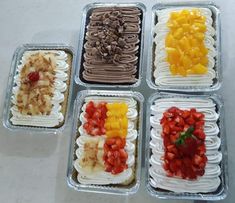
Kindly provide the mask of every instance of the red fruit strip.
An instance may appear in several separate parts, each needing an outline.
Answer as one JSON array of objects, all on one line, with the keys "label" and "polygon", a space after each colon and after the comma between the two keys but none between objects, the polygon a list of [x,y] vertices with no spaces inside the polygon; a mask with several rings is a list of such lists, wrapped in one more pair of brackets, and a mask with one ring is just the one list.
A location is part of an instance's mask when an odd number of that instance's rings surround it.
[{"label": "red fruit strip", "polygon": [[122,172],[128,167],[126,163],[126,162],[128,158],[128,154],[125,150],[124,148],[126,144],[126,140],[125,138],[115,137],[113,138],[107,138],[104,145],[104,152],[103,159],[105,163],[105,170],[106,172],[110,172],[113,174],[118,174]]},{"label": "red fruit strip", "polygon": [[166,171],[169,176],[176,176],[180,177],[184,179],[188,179],[193,180],[200,176],[204,175],[207,158],[205,154],[206,152],[205,140],[204,125],[205,123],[204,118],[204,114],[199,112],[194,108],[187,110],[182,110],[176,107],[170,107],[167,111],[163,113],[163,116],[160,122],[162,127],[162,135],[164,146],[164,162],[163,167]]},{"label": "red fruit strip", "polygon": [[87,121],[84,123],[83,127],[87,133],[88,134],[94,136],[98,136],[103,135],[105,134],[105,130],[104,126],[105,122],[107,109],[106,107],[106,103],[104,102],[100,102],[99,104],[95,105],[93,101],[91,101],[86,105],[85,114],[86,115],[84,115]]}]

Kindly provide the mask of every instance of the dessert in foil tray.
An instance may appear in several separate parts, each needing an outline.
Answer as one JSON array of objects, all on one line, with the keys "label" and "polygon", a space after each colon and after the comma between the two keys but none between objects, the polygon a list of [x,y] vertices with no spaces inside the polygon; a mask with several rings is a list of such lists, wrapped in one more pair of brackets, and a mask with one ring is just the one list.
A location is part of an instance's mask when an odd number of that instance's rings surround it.
[{"label": "dessert in foil tray", "polygon": [[138,80],[139,66],[140,35],[141,29],[141,17],[142,13],[140,9],[136,7],[102,7],[100,8],[94,8],[91,13],[86,31],[84,49],[84,60],[81,76],[82,80],[91,83],[116,84],[133,84]]},{"label": "dessert in foil tray", "polygon": [[215,46],[215,30],[213,26],[212,11],[208,8],[180,7],[178,8],[169,8],[156,11],[157,21],[154,30],[155,34],[154,43],[155,44],[153,65],[154,65],[153,77],[156,85],[163,87],[200,87],[208,87],[212,86],[216,77],[215,62],[215,58],[217,54]]},{"label": "dessert in foil tray", "polygon": [[137,125],[138,116],[137,101],[132,98],[122,97],[109,97],[87,96],[85,99],[79,119],[81,124],[78,128],[78,132],[79,136],[76,140],[76,146],[74,166],[77,172],[77,180],[80,184],[101,185],[130,185],[135,179],[137,149],[137,138],[138,134]]},{"label": "dessert in foil tray", "polygon": [[220,115],[216,111],[216,105],[212,99],[202,98],[189,98],[175,97],[173,98],[164,98],[156,99],[151,106],[151,115],[150,119],[151,129],[151,137],[150,141],[151,155],[149,162],[150,166],[149,170],[150,178],[150,184],[153,188],[182,193],[186,192],[191,193],[211,193],[217,190],[221,183],[220,175],[221,171],[220,163],[222,159],[222,154],[220,150],[221,141],[220,136],[220,130],[217,124]]},{"label": "dessert in foil tray", "polygon": [[10,120],[13,125],[37,127],[59,127],[63,125],[66,112],[70,81],[70,76],[72,61],[72,55],[62,50],[33,50],[31,51],[25,51],[17,67],[14,79],[14,83],[12,98],[11,116]]}]

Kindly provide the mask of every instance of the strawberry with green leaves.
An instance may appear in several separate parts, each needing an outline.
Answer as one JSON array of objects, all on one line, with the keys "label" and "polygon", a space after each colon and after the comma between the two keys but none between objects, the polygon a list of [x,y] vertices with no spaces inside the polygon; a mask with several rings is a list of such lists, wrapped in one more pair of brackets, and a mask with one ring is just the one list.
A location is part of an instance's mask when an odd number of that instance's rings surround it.
[{"label": "strawberry with green leaves", "polygon": [[164,155],[164,164],[163,166],[166,171],[168,176],[179,176],[185,179],[196,179],[198,176],[202,176],[205,172],[205,168],[207,160],[206,153],[205,139],[204,126],[205,123],[204,118],[205,117],[203,113],[199,112],[194,108],[187,110],[182,110],[176,107],[170,107],[167,111],[163,113],[163,116],[160,122],[162,126],[162,134],[165,152]]}]

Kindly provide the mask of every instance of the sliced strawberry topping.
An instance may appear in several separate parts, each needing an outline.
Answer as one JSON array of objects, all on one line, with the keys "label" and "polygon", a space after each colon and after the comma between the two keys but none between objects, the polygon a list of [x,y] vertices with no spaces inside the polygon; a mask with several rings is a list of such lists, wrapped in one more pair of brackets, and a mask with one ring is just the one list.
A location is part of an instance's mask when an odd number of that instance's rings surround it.
[{"label": "sliced strawberry topping", "polygon": [[106,103],[104,102],[98,103],[100,104],[95,105],[93,101],[90,101],[86,106],[85,113],[84,117],[87,119],[86,123],[84,123],[83,127],[87,133],[93,136],[99,136],[105,134],[105,127],[104,127],[106,116],[107,109],[106,107]]},{"label": "sliced strawberry topping", "polygon": [[170,107],[167,111],[163,113],[163,116],[160,122],[162,126],[162,131],[161,135],[163,139],[165,153],[164,154],[164,162],[163,167],[166,171],[168,176],[177,176],[181,177],[185,179],[195,179],[199,176],[202,176],[205,172],[205,168],[207,160],[206,154],[204,125],[205,125],[204,117],[205,117],[203,113],[199,112],[194,108],[187,110],[182,110],[176,107]]},{"label": "sliced strawberry topping", "polygon": [[107,138],[104,145],[104,153],[103,157],[105,164],[105,171],[107,172],[111,172],[112,174],[116,174],[120,173],[126,169],[127,167],[127,166],[126,162],[128,158],[128,154],[124,149],[126,142],[125,138],[115,137],[113,138]]}]

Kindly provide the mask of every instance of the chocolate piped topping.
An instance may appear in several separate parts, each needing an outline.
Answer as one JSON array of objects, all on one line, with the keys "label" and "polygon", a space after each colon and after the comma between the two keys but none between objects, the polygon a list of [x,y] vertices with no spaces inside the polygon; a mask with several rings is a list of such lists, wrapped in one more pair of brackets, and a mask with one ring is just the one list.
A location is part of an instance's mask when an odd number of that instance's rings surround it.
[{"label": "chocolate piped topping", "polygon": [[85,50],[84,57],[84,68],[83,77],[86,81],[110,83],[132,83],[136,82],[136,65],[138,62],[138,57],[137,57],[139,45],[140,19],[141,12],[138,8],[130,7],[114,7],[112,8],[97,8],[93,10],[90,17],[90,21],[87,27],[86,42],[84,45]]},{"label": "chocolate piped topping", "polygon": [[122,53],[124,48],[125,48],[126,42],[124,38],[123,37],[123,33],[127,26],[124,21],[122,17],[121,13],[122,12],[113,10],[107,13],[107,12],[100,16],[99,16],[98,20],[101,22],[96,22],[95,26],[99,26],[98,28],[98,32],[96,31],[92,33],[94,37],[98,37],[98,42],[97,40],[92,49],[92,54],[95,55],[99,55],[103,58],[108,62],[113,62],[117,61],[117,60]]}]

